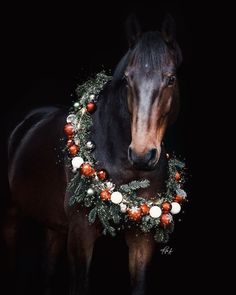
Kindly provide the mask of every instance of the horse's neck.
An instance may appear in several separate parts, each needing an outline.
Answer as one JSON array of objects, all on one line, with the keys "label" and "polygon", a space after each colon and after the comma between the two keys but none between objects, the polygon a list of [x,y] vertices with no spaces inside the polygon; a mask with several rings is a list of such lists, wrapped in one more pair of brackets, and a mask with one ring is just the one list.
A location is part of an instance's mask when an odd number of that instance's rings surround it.
[{"label": "horse's neck", "polygon": [[128,148],[131,141],[131,130],[129,114],[126,106],[119,95],[114,96],[114,95],[107,92],[98,103],[98,107],[97,110],[93,116],[93,126],[92,139],[94,140],[96,147],[95,152],[95,158],[99,163],[99,167],[107,170],[111,179],[117,184],[126,183],[136,179],[149,179],[151,183],[149,192],[154,193],[163,189],[166,176],[167,166],[166,158],[164,156],[164,151],[163,151],[156,169],[152,171],[141,171],[134,169],[128,160]]}]

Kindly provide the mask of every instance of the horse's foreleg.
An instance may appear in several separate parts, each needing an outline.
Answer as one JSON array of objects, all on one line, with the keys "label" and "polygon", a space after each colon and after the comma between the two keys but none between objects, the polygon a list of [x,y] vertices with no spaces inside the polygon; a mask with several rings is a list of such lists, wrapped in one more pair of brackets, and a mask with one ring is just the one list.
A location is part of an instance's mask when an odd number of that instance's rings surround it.
[{"label": "horse's foreleg", "polygon": [[77,216],[71,221],[69,229],[68,244],[68,254],[70,266],[71,274],[70,295],[76,295],[78,294],[83,295],[88,293],[89,284],[88,280],[90,264],[92,259],[93,250],[95,241],[98,235],[95,226],[91,226],[88,222],[87,217],[79,212]]},{"label": "horse's foreleg", "polygon": [[53,279],[56,273],[57,268],[59,260],[64,249],[65,249],[66,241],[66,235],[63,233],[53,230],[47,228],[46,230],[45,228],[45,240],[43,262],[43,294],[47,294],[48,295],[52,293],[53,291]]},{"label": "horse's foreleg", "polygon": [[146,275],[148,268],[150,262],[155,248],[155,244],[151,238],[147,235],[141,234],[137,236],[133,233],[127,233],[126,238],[129,249],[129,268],[131,280],[132,295],[138,295],[145,294],[146,286]]},{"label": "horse's foreleg", "polygon": [[17,254],[20,235],[22,224],[22,218],[18,211],[18,209],[14,207],[10,207],[7,211],[3,224],[1,235],[2,235],[4,245],[2,267],[4,267],[4,282],[8,288],[9,294],[16,292],[17,288],[16,286],[17,282]]},{"label": "horse's foreleg", "polygon": [[6,271],[7,271],[12,274],[11,275],[15,273],[16,269],[16,254],[17,248],[18,232],[21,225],[21,219],[19,216],[18,211],[16,208],[12,207],[10,208],[9,208],[6,214],[6,217],[4,221],[2,234],[6,249],[6,254],[4,258],[5,258],[6,262]]}]

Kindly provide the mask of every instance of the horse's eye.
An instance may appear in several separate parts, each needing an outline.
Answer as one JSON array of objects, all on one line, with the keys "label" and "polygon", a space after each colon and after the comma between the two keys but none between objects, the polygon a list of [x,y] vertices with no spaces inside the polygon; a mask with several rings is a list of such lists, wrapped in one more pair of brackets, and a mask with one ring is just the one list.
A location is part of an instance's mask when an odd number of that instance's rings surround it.
[{"label": "horse's eye", "polygon": [[127,75],[123,75],[122,80],[125,85],[128,86],[128,79]]},{"label": "horse's eye", "polygon": [[176,77],[177,76],[172,75],[170,77],[169,75],[167,82],[167,86],[171,86],[175,83]]}]

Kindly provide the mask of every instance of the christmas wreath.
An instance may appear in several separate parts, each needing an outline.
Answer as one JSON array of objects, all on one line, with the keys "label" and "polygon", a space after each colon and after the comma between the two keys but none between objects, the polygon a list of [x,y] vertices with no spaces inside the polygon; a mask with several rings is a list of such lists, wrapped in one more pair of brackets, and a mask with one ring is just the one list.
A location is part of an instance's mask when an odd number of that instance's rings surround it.
[{"label": "christmas wreath", "polygon": [[95,148],[95,144],[90,139],[90,128],[92,124],[91,114],[96,111],[96,104],[99,93],[107,82],[112,79],[103,72],[101,72],[92,79],[77,87],[76,92],[79,100],[74,103],[66,120],[64,131],[67,137],[67,157],[68,163],[74,173],[68,184],[67,190],[71,193],[70,204],[79,203],[88,208],[88,219],[91,224],[98,218],[103,226],[103,234],[109,233],[112,235],[126,227],[137,226],[142,232],[153,232],[155,240],[159,242],[168,242],[169,233],[173,232],[174,224],[173,215],[178,214],[181,209],[181,203],[186,200],[186,193],[183,189],[183,185],[185,181],[185,164],[175,156],[168,157],[168,178],[166,182],[166,190],[163,194],[158,194],[153,198],[148,200],[137,196],[137,191],[142,188],[146,188],[150,185],[148,180],[135,180],[129,183],[118,186],[111,181],[106,170],[96,170],[96,161],[92,152]]}]

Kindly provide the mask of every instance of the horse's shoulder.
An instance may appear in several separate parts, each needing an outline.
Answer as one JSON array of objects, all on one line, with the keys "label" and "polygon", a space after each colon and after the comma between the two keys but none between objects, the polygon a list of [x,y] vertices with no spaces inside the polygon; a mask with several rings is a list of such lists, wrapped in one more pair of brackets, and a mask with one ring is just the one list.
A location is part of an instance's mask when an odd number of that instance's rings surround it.
[{"label": "horse's shoulder", "polygon": [[28,113],[23,119],[14,129],[10,135],[8,141],[8,154],[10,158],[14,152],[16,146],[18,146],[25,140],[35,134],[39,131],[53,125],[56,131],[58,129],[60,130],[65,120],[66,115],[67,111],[66,107],[60,106],[47,106],[45,107],[35,108]]}]

